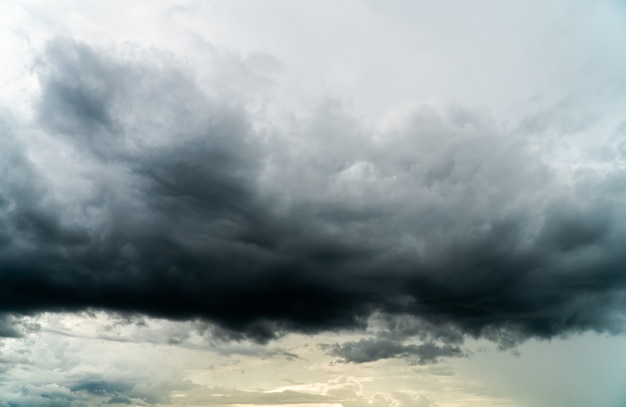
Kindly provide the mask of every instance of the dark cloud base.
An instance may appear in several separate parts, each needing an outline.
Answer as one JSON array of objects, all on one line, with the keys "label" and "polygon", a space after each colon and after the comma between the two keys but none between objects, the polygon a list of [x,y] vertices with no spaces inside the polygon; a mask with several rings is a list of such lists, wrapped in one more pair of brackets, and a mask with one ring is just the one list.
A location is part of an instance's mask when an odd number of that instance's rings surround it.
[{"label": "dark cloud base", "polygon": [[[427,108],[415,112],[403,130],[387,135],[395,145],[376,144],[342,108],[325,105],[291,129],[301,141],[287,146],[283,138],[259,131],[246,104],[251,96],[229,88],[219,76],[207,88],[195,73],[153,53],[126,60],[115,53],[66,40],[51,42],[37,67],[42,92],[37,107],[37,131],[64,148],[43,164],[32,161],[23,126],[8,117],[2,130],[0,161],[5,180],[0,188],[0,311],[13,314],[98,309],[176,319],[199,319],[216,323],[232,336],[266,341],[288,331],[313,332],[363,326],[372,312],[419,317],[431,328],[451,326],[463,335],[482,336],[507,344],[529,337],[546,337],[588,330],[620,332],[626,280],[623,243],[623,173],[603,175],[580,173],[574,185],[565,185],[529,151],[522,137],[503,135],[488,117],[465,108],[442,112]],[[457,347],[415,350],[391,340],[383,358],[413,351],[426,360],[459,352]],[[335,347],[334,353],[354,362],[370,357],[353,346]],[[245,72],[254,72],[253,62],[228,55]],[[58,179],[65,165],[75,181]]]}]

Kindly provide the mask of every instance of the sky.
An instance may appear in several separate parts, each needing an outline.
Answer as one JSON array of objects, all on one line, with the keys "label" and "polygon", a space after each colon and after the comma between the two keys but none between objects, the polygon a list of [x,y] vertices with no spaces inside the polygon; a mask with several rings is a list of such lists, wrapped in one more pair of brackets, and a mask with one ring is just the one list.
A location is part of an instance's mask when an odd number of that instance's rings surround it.
[{"label": "sky", "polygon": [[0,386],[0,407],[174,406],[399,407],[626,407],[626,138],[626,3],[613,0],[488,1],[256,0],[155,1],[7,0],[0,3]]}]

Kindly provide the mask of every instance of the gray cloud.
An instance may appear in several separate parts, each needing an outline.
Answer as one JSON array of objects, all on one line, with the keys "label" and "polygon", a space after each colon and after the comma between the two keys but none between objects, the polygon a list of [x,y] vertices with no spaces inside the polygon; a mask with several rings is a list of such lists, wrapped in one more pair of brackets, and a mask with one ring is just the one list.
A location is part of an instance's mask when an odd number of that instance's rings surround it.
[{"label": "gray cloud", "polygon": [[[9,338],[15,338],[22,337],[24,334],[37,331],[40,327],[36,324],[22,319],[16,316],[8,314],[0,315],[0,337]],[[2,363],[1,359],[0,363]]]},{"label": "gray cloud", "polygon": [[400,357],[419,364],[436,363],[442,357],[456,357],[463,356],[463,353],[458,346],[446,345],[441,346],[429,342],[418,345],[410,344],[404,344],[400,342],[382,339],[370,338],[372,339],[364,339],[354,342],[325,346],[331,355],[338,356],[345,362],[360,363],[371,362],[379,360]]},{"label": "gray cloud", "polygon": [[[335,101],[322,102],[305,117],[280,126],[262,126],[247,102],[255,98],[236,85],[235,71],[250,82],[258,60],[226,56],[211,61],[217,74],[209,80],[157,52],[131,57],[67,40],[51,42],[37,67],[42,92],[37,107],[37,135],[59,149],[42,152],[24,135],[28,126],[4,120],[0,166],[6,175],[0,190],[0,310],[23,315],[45,311],[99,309],[177,319],[198,319],[215,323],[225,337],[266,341],[290,331],[307,332],[364,326],[370,314],[418,317],[419,325],[392,328],[377,344],[365,342],[335,348],[346,360],[387,357],[415,353],[424,361],[455,354],[464,335],[483,336],[509,345],[531,336],[544,338],[588,330],[618,332],[625,287],[622,210],[624,198],[621,169],[606,174],[575,171],[562,178],[535,153],[532,141],[504,132],[487,112],[462,107],[413,109],[382,130],[370,130]],[[425,345],[402,345],[402,337],[423,336]],[[220,77],[220,63],[241,67]],[[444,347],[430,346],[429,340],[446,342]]]}]

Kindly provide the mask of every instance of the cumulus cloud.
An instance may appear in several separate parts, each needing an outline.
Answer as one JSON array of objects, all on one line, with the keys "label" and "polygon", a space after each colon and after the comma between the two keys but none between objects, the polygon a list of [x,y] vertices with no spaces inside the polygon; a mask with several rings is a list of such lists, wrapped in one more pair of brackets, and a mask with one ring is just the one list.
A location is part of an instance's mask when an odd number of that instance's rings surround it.
[{"label": "cumulus cloud", "polygon": [[191,386],[173,386],[169,383],[154,383],[149,385],[127,381],[110,382],[104,381],[94,381],[87,378],[82,381],[64,384],[50,383],[41,383],[18,385],[4,389],[3,399],[11,406],[45,407],[52,406],[83,406],[87,403],[102,403],[102,405],[133,405],[148,406],[157,403],[166,403],[170,402],[169,395],[173,389],[182,389],[187,388]]},{"label": "cumulus cloud", "polygon": [[[9,406],[30,406],[35,407],[58,406],[81,406],[95,404],[105,404],[122,405],[130,403],[134,405],[152,405],[162,403],[169,403],[172,392],[191,389],[195,386],[183,377],[182,371],[170,366],[164,368],[162,361],[155,358],[146,358],[145,348],[135,344],[136,355],[124,353],[124,348],[133,345],[126,343],[121,347],[108,347],[116,343],[100,340],[89,342],[84,338],[52,336],[43,331],[35,335],[27,335],[23,338],[1,341],[3,359],[0,363],[0,389],[2,400],[7,402]],[[97,350],[93,351],[94,344]]]},{"label": "cumulus cloud", "polygon": [[[17,314],[98,309],[176,319],[198,319],[215,323],[225,337],[266,341],[291,331],[307,333],[364,326],[371,313],[420,319],[419,326],[395,327],[396,336],[339,345],[332,352],[348,361],[364,361],[415,353],[420,363],[461,354],[458,346],[464,335],[483,336],[509,345],[528,337],[548,337],[587,330],[620,331],[626,283],[623,271],[623,170],[592,172],[572,170],[562,177],[538,152],[532,139],[506,131],[487,111],[459,106],[422,105],[390,116],[384,125],[376,127],[357,119],[339,101],[322,101],[305,116],[286,120],[280,125],[267,124],[249,104],[255,99],[235,83],[262,79],[264,60],[225,56],[209,61],[213,75],[205,76],[164,53],[137,50],[131,54],[59,38],[47,46],[36,67],[41,88],[34,123],[19,123],[7,116],[3,122],[0,161],[4,179],[0,191],[0,310]],[[423,345],[404,345],[400,338],[423,335]],[[242,68],[220,70],[220,63]],[[435,346],[429,338],[447,343]]]}]

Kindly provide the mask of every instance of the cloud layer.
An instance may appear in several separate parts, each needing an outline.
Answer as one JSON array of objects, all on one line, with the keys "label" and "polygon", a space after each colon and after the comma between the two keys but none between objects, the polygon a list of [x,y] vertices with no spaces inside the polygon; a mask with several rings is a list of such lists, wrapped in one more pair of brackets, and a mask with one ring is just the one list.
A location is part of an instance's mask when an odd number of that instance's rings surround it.
[{"label": "cloud layer", "polygon": [[[36,67],[41,88],[32,123],[22,123],[6,114],[2,127],[0,163],[4,176],[0,191],[0,311],[17,314],[98,309],[176,319],[201,319],[217,324],[226,336],[266,341],[289,331],[314,332],[363,326],[372,312],[423,321],[420,330],[383,342],[362,342],[335,347],[334,354],[356,362],[415,352],[423,362],[458,353],[458,335],[484,336],[506,345],[528,337],[547,337],[588,330],[616,332],[622,330],[625,287],[623,243],[624,173],[619,169],[596,171],[549,166],[549,153],[520,126],[516,131],[504,130],[499,121],[480,109],[423,105],[390,115],[385,125],[375,127],[355,117],[338,100],[321,101],[304,116],[288,116],[278,125],[264,115],[264,91],[271,78],[271,57],[247,58],[207,51],[206,71],[198,71],[158,51],[95,48],[63,38],[49,44]],[[400,341],[426,330],[435,339],[449,344],[441,348],[429,342],[417,349]],[[437,336],[443,327],[459,334],[453,338]]]}]

